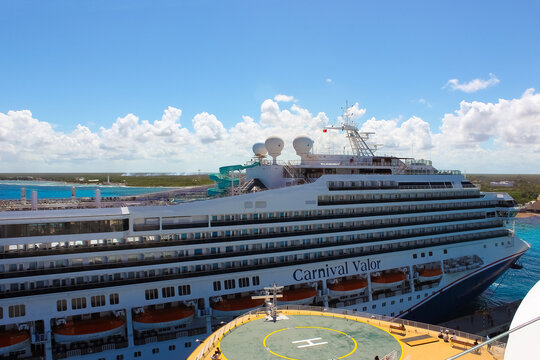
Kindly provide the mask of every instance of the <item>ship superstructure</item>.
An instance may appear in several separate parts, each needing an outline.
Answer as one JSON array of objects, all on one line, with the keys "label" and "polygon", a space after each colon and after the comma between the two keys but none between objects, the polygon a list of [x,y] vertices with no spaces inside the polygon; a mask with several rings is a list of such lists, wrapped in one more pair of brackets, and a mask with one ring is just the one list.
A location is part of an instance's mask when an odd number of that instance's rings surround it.
[{"label": "ship superstructure", "polygon": [[361,133],[348,121],[342,127],[352,145],[353,155],[313,154],[313,141],[306,136],[296,138],[293,145],[301,160],[282,164],[277,160],[285,143],[276,136],[254,146],[255,157],[247,164],[225,167],[213,176],[218,185],[209,192],[218,197],[170,206],[145,206],[117,208],[0,212],[0,338],[0,355],[52,359],[75,358],[110,359],[184,359],[206,335],[238,315],[263,305],[263,300],[251,298],[273,283],[284,287],[280,304],[322,305],[434,323],[444,319],[445,315],[483,291],[530,247],[503,224],[515,211],[515,202],[507,194],[483,193],[458,172],[437,171],[430,162],[375,155],[366,142],[368,134]]}]

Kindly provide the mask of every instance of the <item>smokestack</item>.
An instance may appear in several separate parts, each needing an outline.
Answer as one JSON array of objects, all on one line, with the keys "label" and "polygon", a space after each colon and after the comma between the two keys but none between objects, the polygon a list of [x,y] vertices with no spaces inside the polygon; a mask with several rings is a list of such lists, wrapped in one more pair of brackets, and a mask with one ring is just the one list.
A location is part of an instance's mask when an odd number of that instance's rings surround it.
[{"label": "smokestack", "polygon": [[26,188],[22,187],[24,188],[21,188],[21,202],[24,206],[26,203]]},{"label": "smokestack", "polygon": [[100,189],[96,189],[95,192],[95,200],[96,206],[97,208],[101,208],[101,194]]},{"label": "smokestack", "polygon": [[38,208],[38,203],[37,192],[35,189],[31,194],[31,198],[32,210],[37,210]]}]

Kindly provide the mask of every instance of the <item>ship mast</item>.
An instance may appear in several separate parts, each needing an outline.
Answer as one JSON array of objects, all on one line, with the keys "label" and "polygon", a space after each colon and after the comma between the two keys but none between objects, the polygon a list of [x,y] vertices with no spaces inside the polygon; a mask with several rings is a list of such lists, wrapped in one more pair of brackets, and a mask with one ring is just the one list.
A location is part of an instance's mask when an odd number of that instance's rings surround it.
[{"label": "ship mast", "polygon": [[351,118],[349,110],[348,102],[346,102],[345,108],[341,108],[345,111],[343,117],[344,120],[341,126],[326,126],[325,129],[346,131],[346,137],[348,138],[352,151],[356,156],[371,157],[375,156],[374,153],[374,149],[370,148],[366,142],[369,138],[369,136],[373,132],[359,132],[357,126]]}]

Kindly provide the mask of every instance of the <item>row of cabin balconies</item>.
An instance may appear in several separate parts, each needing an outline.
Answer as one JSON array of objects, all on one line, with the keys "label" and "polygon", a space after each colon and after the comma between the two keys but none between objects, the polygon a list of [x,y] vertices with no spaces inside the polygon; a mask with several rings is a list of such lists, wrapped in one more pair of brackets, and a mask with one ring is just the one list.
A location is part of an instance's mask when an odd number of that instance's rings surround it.
[{"label": "row of cabin balconies", "polygon": [[[327,228],[318,228],[305,230],[301,228],[281,231],[276,233],[261,233],[254,235],[248,234],[244,235],[232,233],[219,237],[194,241],[171,241],[165,242],[168,246],[181,245],[194,245],[227,243],[250,240],[267,239],[336,233],[341,233],[355,231],[368,231],[381,229],[396,228],[393,232],[396,238],[421,235],[429,232],[429,227],[422,228],[417,225],[445,224],[446,232],[465,229],[473,229],[486,222],[486,221],[479,222],[476,220],[484,220],[486,216],[482,213],[461,213],[454,217],[451,223],[448,219],[435,216],[431,220],[414,221],[416,218],[399,218],[387,223],[383,221],[379,224],[358,225],[354,223],[347,225],[329,223]],[[30,274],[46,270],[52,273],[72,272],[90,268],[98,269],[128,266],[149,265],[160,263],[169,263],[176,262],[180,258],[206,256],[212,252],[208,248],[205,255],[196,253],[194,249],[185,249],[180,252],[176,251],[168,251],[159,255],[157,260],[153,254],[152,259],[145,259],[143,254],[137,254],[135,259],[132,253],[123,255],[123,259],[114,254],[114,261],[109,261],[105,255],[96,263],[89,263],[95,261],[95,256],[84,259],[76,259],[77,263],[68,259],[53,261],[49,261],[49,265],[45,270],[45,261],[41,262],[39,269],[37,261],[22,263],[3,264],[0,268],[0,278],[31,276]],[[390,234],[367,232],[362,234],[348,235],[353,243],[367,239],[371,241],[379,239],[388,239]],[[234,249],[230,244],[217,251],[209,257],[220,256],[225,253],[235,254],[240,249]],[[264,248],[268,249],[266,243],[245,245],[245,251]],[[487,221],[486,223],[502,226],[502,221],[496,218]],[[477,221],[469,224],[458,223],[458,221]],[[120,250],[126,247],[119,245],[114,250]],[[405,226],[410,227],[414,225],[413,229],[401,229]],[[290,248],[289,240],[285,245]],[[29,258],[33,253],[27,253]],[[7,265],[7,269],[2,268]],[[130,263],[134,265],[126,265]]]},{"label": "row of cabin balconies", "polygon": [[[43,287],[36,287],[36,282],[28,281],[22,283],[4,284],[0,293],[0,298],[9,298],[42,294],[110,287],[160,281],[191,278],[237,272],[254,271],[263,269],[343,259],[347,258],[397,252],[458,243],[508,236],[510,231],[506,229],[500,229],[498,225],[490,224],[476,227],[476,230],[493,230],[463,234],[453,234],[445,237],[410,240],[405,242],[392,244],[373,244],[369,246],[351,248],[350,245],[359,244],[358,241],[327,244],[315,244],[311,246],[302,245],[295,247],[274,248],[269,255],[268,250],[214,255],[190,256],[188,261],[177,264],[183,266],[172,269],[169,265],[167,268],[135,271],[118,273],[99,276],[76,276],[77,282],[73,281],[62,283],[58,280],[47,280],[47,286],[43,280]],[[278,255],[284,252],[314,250],[324,249],[331,246],[349,246],[346,248],[327,251],[324,255],[322,251],[313,251],[304,254]],[[223,262],[224,258],[253,255],[268,255],[263,258],[229,261]],[[193,261],[208,260],[219,259],[220,263],[193,264]],[[49,269],[37,271],[31,275],[42,276],[50,273]],[[93,267],[85,267],[81,269],[71,269],[75,272],[97,270]],[[128,264],[120,263],[119,268],[138,266],[143,264]],[[422,233],[423,237],[442,233],[441,232]],[[70,268],[62,269],[66,275],[71,273]],[[393,236],[382,240],[393,240],[399,236]],[[373,243],[372,238],[364,243]],[[409,237],[417,237],[416,233]],[[398,238],[407,238],[402,235]],[[162,260],[156,263],[163,264]],[[178,258],[173,261],[178,263]],[[109,265],[106,270],[111,270]]]},{"label": "row of cabin balconies", "polygon": [[[44,246],[23,249],[7,250],[0,254],[0,259],[4,259],[35,256],[43,256],[82,253],[134,249],[139,249],[180,245],[187,245],[214,242],[219,242],[219,238],[226,238],[229,242],[231,237],[237,237],[230,230],[228,236],[226,231],[222,231],[222,235],[213,231],[182,234],[169,234],[153,235],[151,240],[142,242],[132,241],[128,242],[124,239],[112,242],[105,240],[98,244],[91,244],[91,240],[78,241],[77,245],[65,247],[58,245],[54,247],[50,244],[44,243],[39,244]],[[491,210],[486,204],[474,202],[462,204],[451,203],[443,204],[431,204],[417,205],[414,210],[408,205],[406,210],[401,207],[393,207],[389,210],[385,207],[367,208],[363,212],[347,213],[340,213],[331,215],[313,216],[299,216],[295,218],[265,219],[260,223],[273,223],[309,221],[353,218],[413,214],[420,214],[429,212],[458,211],[480,209]],[[258,223],[250,220],[234,220],[218,223],[221,226],[245,225]],[[262,235],[248,235],[253,239],[263,237],[268,237],[267,233]],[[54,242],[59,243],[56,237]],[[277,235],[276,237],[288,235]]]}]

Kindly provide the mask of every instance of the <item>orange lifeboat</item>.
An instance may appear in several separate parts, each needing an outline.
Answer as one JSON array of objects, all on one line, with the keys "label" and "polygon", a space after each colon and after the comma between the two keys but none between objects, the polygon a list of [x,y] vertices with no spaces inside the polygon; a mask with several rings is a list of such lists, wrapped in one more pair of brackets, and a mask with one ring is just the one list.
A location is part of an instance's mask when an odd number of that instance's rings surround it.
[{"label": "orange lifeboat", "polygon": [[26,331],[7,331],[3,332],[0,332],[0,356],[7,355],[12,352],[21,351],[26,349],[30,350],[30,334]]},{"label": "orange lifeboat", "polygon": [[191,322],[194,316],[195,312],[194,308],[185,306],[179,306],[179,307],[159,309],[147,309],[142,313],[134,315],[133,320],[133,326],[136,331],[141,331],[168,327],[172,327],[189,323]]},{"label": "orange lifeboat", "polygon": [[403,284],[403,283],[406,278],[406,273],[395,271],[397,272],[384,273],[380,275],[373,277],[371,282],[373,291],[379,290],[383,290],[392,288]]},{"label": "orange lifeboat", "polygon": [[213,312],[214,317],[233,316],[238,316],[243,314],[249,311],[257,308],[263,305],[265,300],[261,299],[253,299],[249,296],[250,297],[244,297],[229,299],[223,299],[217,302],[212,303],[211,305]]},{"label": "orange lifeboat", "polygon": [[329,295],[333,297],[337,297],[353,295],[359,295],[365,292],[366,288],[367,288],[368,284],[367,280],[361,278],[359,279],[355,278],[353,279],[349,279],[341,280],[333,284],[329,284],[328,287],[329,291]]},{"label": "orange lifeboat", "polygon": [[442,276],[442,269],[440,268],[433,268],[429,269],[424,269],[420,270],[418,280],[421,282],[427,282],[439,280]]},{"label": "orange lifeboat", "polygon": [[299,288],[284,290],[281,298],[278,298],[278,305],[296,304],[300,305],[304,305],[311,304],[316,296],[317,292],[314,288],[308,287],[301,287]]},{"label": "orange lifeboat", "polygon": [[112,317],[103,317],[105,318],[73,321],[68,321],[64,324],[57,327],[53,330],[56,342],[67,343],[78,341],[87,341],[115,335],[122,333],[125,322],[123,320]]}]

